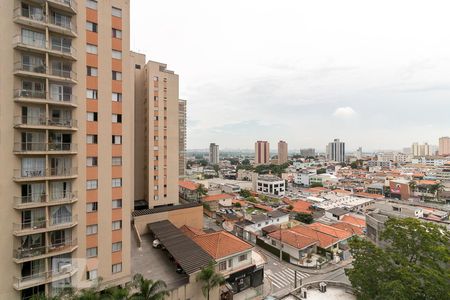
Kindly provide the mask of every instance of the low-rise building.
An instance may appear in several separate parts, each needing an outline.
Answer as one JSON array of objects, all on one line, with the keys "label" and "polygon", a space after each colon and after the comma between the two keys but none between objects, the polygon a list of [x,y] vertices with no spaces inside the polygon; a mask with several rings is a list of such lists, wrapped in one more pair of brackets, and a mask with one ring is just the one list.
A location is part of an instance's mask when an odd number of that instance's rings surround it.
[{"label": "low-rise building", "polygon": [[200,200],[200,196],[197,190],[199,186],[200,185],[196,183],[191,181],[179,181],[179,197],[183,200],[187,202],[197,202]]},{"label": "low-rise building", "polygon": [[280,225],[289,222],[289,216],[290,215],[278,210],[275,210],[267,213],[251,215],[241,222],[237,222],[234,226],[234,233],[239,237],[247,241],[254,243],[256,243],[256,238],[263,235],[262,230],[265,226],[275,225]]},{"label": "low-rise building", "polygon": [[253,190],[259,194],[263,194],[268,196],[283,197],[285,194],[286,186],[285,181],[278,177],[273,175],[261,175],[257,176],[253,175]]},{"label": "low-rise building", "polygon": [[216,213],[220,208],[221,207],[231,207],[232,205],[232,201],[234,198],[234,196],[229,194],[221,193],[223,194],[208,195],[203,197],[201,201],[204,205],[204,213],[213,218],[215,218],[216,214]]}]

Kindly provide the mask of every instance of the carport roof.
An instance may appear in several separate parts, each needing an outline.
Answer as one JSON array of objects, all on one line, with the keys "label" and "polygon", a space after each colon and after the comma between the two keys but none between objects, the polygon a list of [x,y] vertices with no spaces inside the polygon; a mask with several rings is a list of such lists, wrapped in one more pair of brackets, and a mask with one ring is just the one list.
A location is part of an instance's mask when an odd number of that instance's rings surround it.
[{"label": "carport roof", "polygon": [[160,241],[168,251],[180,265],[187,274],[192,274],[206,266],[213,259],[210,255],[191,239],[186,236],[180,229],[173,225],[169,220],[159,221],[160,222],[151,223],[147,225],[150,231],[154,234],[155,238],[159,239]]}]

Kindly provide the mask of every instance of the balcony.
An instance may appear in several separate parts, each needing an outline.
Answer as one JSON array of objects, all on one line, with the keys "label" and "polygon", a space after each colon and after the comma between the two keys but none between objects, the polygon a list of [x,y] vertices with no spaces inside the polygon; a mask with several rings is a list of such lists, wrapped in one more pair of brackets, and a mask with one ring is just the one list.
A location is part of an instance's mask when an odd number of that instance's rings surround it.
[{"label": "balcony", "polygon": [[26,155],[35,154],[44,154],[49,151],[47,154],[76,154],[77,148],[77,144],[71,143],[52,143],[30,142],[20,142],[14,144],[14,152],[17,154],[28,154]]},{"label": "balcony", "polygon": [[41,219],[29,222],[21,223],[13,223],[13,235],[20,236],[40,233],[48,231],[64,229],[74,227],[77,223],[77,215],[72,216],[71,214],[66,216],[61,216],[53,217],[49,220]]},{"label": "balcony", "polygon": [[27,276],[13,277],[13,287],[17,290],[21,290],[40,285],[45,284],[67,278],[72,277],[78,270],[76,266],[73,263],[61,266],[60,270],[51,271],[39,273]]},{"label": "balcony", "polygon": [[45,29],[46,25],[47,19],[43,11],[44,10],[39,11],[35,10],[33,11],[29,10],[25,10],[20,7],[18,7],[14,9],[13,14],[13,18],[14,22],[24,25],[33,27],[41,29]]},{"label": "balcony", "polygon": [[34,52],[43,53],[47,52],[53,56],[65,58],[72,60],[76,60],[76,50],[73,46],[69,45],[64,45],[54,42],[49,42],[44,39],[36,39],[25,37],[20,34],[13,37],[13,43],[14,47],[20,50],[30,51]]},{"label": "balcony", "polygon": [[73,252],[77,248],[78,244],[76,239],[72,239],[74,240],[69,240],[64,242],[53,244],[45,246],[29,247],[25,248],[20,247],[13,251],[13,257],[16,263],[22,263],[25,261],[40,259],[61,254]]},{"label": "balcony", "polygon": [[76,14],[77,10],[77,2],[74,0],[49,0],[47,1],[49,5],[49,6],[68,12],[74,14]]},{"label": "balcony", "polygon": [[68,179],[77,177],[77,168],[57,168],[53,169],[44,169],[28,170],[14,169],[14,180],[17,182],[34,181],[47,180]]},{"label": "balcony", "polygon": [[77,32],[76,23],[71,20],[66,19],[68,18],[56,17],[52,15],[51,15],[48,20],[48,27],[50,31],[56,32],[62,34],[68,35],[73,37],[77,37]]},{"label": "balcony", "polygon": [[59,130],[63,129],[72,130],[76,130],[77,126],[76,120],[69,119],[63,118],[52,118],[47,120],[44,116],[30,117],[32,116],[15,116],[14,119],[14,128],[22,128],[45,129],[55,129]]},{"label": "balcony", "polygon": [[49,205],[54,205],[69,204],[74,202],[78,200],[77,192],[73,192],[65,191],[66,192],[52,193],[48,195],[44,193],[42,194],[33,194],[25,196],[14,196],[14,208],[19,209],[25,209],[41,207]]},{"label": "balcony", "polygon": [[13,93],[14,93],[14,100],[18,102],[35,103],[50,104],[68,106],[75,107],[77,106],[76,101],[76,96],[70,93],[52,93],[48,94],[48,93],[44,91],[40,91],[23,89],[15,89]]},{"label": "balcony", "polygon": [[75,83],[77,83],[77,73],[71,70],[62,69],[56,68],[48,68],[43,64],[29,64],[19,61],[14,64],[14,74],[27,77],[48,78],[57,81]]}]

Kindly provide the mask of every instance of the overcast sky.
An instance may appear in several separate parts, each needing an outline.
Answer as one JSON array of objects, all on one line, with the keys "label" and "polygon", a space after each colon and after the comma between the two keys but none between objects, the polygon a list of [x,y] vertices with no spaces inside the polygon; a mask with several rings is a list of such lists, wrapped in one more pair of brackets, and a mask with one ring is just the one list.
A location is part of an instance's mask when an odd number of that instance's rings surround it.
[{"label": "overcast sky", "polygon": [[409,146],[414,141],[436,144],[439,136],[450,135],[450,1],[392,1],[371,1],[229,0],[163,0],[157,1],[131,0],[132,10],[131,49],[147,54],[147,58],[165,63],[180,76],[180,98],[188,99],[188,149],[207,148],[210,142],[216,142],[222,148],[253,148],[255,140],[269,140],[274,151],[278,139],[287,140],[290,150],[308,147],[325,148],[325,144],[335,138],[345,141],[349,150],[362,146],[363,150],[398,149]]}]

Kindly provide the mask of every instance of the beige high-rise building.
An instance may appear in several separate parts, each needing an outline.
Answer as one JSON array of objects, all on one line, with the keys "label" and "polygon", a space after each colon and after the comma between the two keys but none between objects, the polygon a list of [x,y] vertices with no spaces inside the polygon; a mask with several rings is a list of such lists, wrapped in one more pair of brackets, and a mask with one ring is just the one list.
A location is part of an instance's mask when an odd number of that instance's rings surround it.
[{"label": "beige high-rise building", "polygon": [[255,164],[268,164],[270,160],[270,147],[269,142],[265,141],[257,141],[255,144]]},{"label": "beige high-rise building", "polygon": [[130,13],[129,0],[41,0],[37,1],[1,0],[0,5],[0,44],[0,151],[3,173],[0,177],[0,189],[4,199],[0,213],[0,242],[2,246],[0,269],[3,274],[0,284],[0,299],[28,299],[35,293],[55,294],[68,285],[77,288],[93,286],[100,276],[104,285],[124,283],[130,279],[130,214],[133,201],[133,161],[132,157],[134,141],[133,77],[130,53]]},{"label": "beige high-rise building", "polygon": [[415,156],[428,156],[432,155],[430,145],[427,143],[421,144],[417,143],[413,143],[411,149],[412,155]]},{"label": "beige high-rise building", "polygon": [[178,108],[179,116],[179,153],[179,174],[180,178],[184,177],[186,174],[186,143],[187,127],[186,129],[187,123],[187,101],[185,100],[180,99],[179,102],[179,110]]},{"label": "beige high-rise building", "polygon": [[279,164],[283,164],[288,162],[288,144],[284,141],[279,141],[278,144],[278,162]]},{"label": "beige high-rise building", "polygon": [[179,104],[178,75],[167,69],[167,65],[152,61],[146,62],[144,54],[133,53],[133,58],[135,69],[135,183],[135,200],[146,200],[150,208],[178,204],[179,152]]},{"label": "beige high-rise building", "polygon": [[439,155],[450,155],[450,137],[442,137],[440,138],[439,139]]}]

